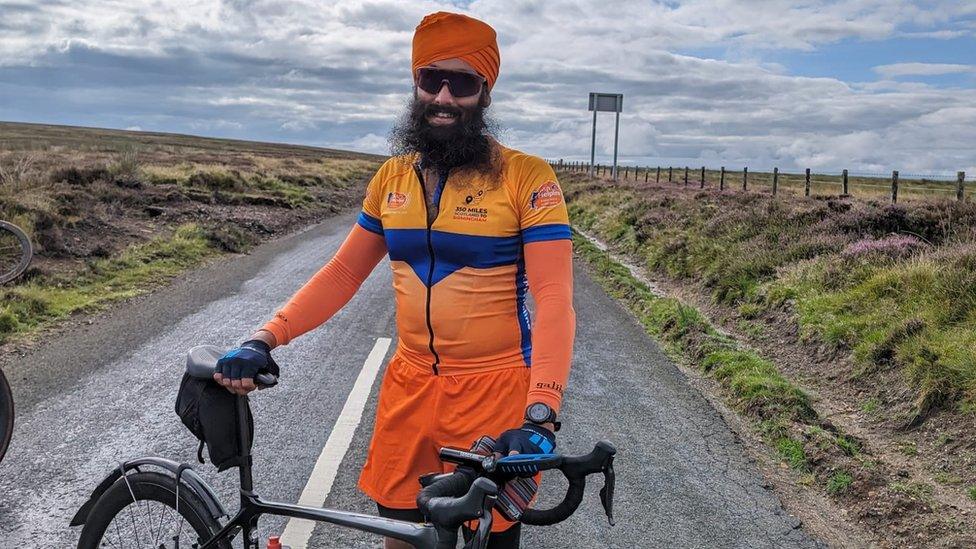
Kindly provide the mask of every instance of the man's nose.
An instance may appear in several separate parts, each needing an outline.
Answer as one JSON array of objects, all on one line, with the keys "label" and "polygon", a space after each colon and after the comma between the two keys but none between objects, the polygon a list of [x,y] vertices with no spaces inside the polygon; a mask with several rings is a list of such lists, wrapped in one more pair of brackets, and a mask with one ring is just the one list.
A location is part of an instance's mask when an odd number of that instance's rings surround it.
[{"label": "man's nose", "polygon": [[447,81],[443,82],[439,91],[436,95],[433,102],[437,104],[455,104],[455,99],[451,93]]}]

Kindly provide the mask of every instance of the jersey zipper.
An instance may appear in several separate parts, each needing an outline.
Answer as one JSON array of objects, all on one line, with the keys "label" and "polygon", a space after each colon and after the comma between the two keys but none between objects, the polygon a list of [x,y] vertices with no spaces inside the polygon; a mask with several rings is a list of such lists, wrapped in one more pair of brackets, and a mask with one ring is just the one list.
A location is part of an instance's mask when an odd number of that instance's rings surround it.
[{"label": "jersey zipper", "polygon": [[[434,249],[432,243],[432,225],[435,220],[430,217],[427,204],[427,197],[425,181],[421,169],[415,163],[414,168],[420,182],[424,198],[424,208],[426,220],[426,237],[430,261],[426,283],[426,299],[425,310],[426,320],[429,336],[429,349],[434,357],[434,361],[431,365],[432,369],[434,375],[439,375],[438,367],[439,361],[439,356],[435,349],[434,342],[434,333],[432,325],[430,312],[431,304],[432,283],[435,265],[435,258]],[[440,210],[440,198],[442,194],[442,186],[444,182],[442,178],[437,184],[434,197],[436,201],[438,209],[437,215],[439,216]]]}]

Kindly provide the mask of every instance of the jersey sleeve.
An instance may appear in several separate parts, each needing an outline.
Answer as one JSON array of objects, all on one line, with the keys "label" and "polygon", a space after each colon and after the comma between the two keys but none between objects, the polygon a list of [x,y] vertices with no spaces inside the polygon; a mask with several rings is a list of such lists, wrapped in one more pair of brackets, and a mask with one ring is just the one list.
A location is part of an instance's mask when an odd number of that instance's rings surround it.
[{"label": "jersey sleeve", "polygon": [[528,243],[555,240],[571,239],[567,209],[562,191],[555,174],[551,167],[542,158],[526,155],[521,162],[521,167],[515,175],[517,179],[517,207],[523,242]]},{"label": "jersey sleeve", "polygon": [[525,265],[529,288],[536,302],[536,316],[531,335],[532,351],[530,375],[530,388],[527,394],[526,406],[536,402],[544,402],[558,412],[569,376],[573,351],[575,328],[575,312],[573,306],[573,285],[572,242],[563,240],[530,243],[525,246]]},{"label": "jersey sleeve", "polygon": [[277,345],[283,345],[327,321],[350,300],[364,281],[387,252],[385,239],[354,225],[351,231],[333,258],[323,267],[301,288],[288,301],[262,329],[273,333]]},{"label": "jersey sleeve", "polygon": [[364,198],[361,212],[357,221],[358,225],[371,232],[382,236],[384,233],[381,218],[381,207],[383,195],[383,182],[386,176],[387,168],[387,163],[384,163],[370,181],[367,187],[366,194]]}]

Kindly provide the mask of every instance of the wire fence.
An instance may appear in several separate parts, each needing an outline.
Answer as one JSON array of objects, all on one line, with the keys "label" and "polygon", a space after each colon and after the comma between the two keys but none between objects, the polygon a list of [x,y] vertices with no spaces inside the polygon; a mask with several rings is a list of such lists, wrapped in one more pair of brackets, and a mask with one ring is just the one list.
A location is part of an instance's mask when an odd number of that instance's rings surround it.
[{"label": "wire fence", "polygon": [[560,161],[548,161],[554,170],[584,173],[601,178],[640,181],[676,185],[687,188],[770,192],[773,196],[783,193],[794,195],[832,195],[874,197],[885,196],[893,203],[897,203],[900,197],[924,197],[953,198],[962,201],[967,199],[966,172],[947,173],[901,173],[896,170],[890,173],[864,172],[844,170],[833,172],[827,171],[813,172],[810,168],[800,172],[784,172],[775,167],[772,172],[754,172],[745,167],[735,169],[680,166],[618,167],[615,175],[612,167],[600,164],[591,165],[583,162],[566,162]]}]

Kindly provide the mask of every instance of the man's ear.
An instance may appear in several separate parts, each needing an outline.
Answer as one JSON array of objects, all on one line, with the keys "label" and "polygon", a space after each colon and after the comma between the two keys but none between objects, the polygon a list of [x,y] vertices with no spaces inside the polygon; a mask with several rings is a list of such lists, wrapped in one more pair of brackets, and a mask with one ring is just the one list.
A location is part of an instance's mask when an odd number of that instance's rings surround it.
[{"label": "man's ear", "polygon": [[479,105],[481,108],[485,108],[489,107],[491,103],[491,99],[490,92],[485,88],[480,98]]}]

